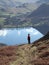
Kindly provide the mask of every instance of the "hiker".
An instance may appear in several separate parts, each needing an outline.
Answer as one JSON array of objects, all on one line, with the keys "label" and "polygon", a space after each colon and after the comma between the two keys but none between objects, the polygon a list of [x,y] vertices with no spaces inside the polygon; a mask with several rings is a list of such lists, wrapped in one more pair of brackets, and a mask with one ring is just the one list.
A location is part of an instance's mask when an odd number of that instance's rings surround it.
[{"label": "hiker", "polygon": [[28,44],[30,44],[30,34],[29,33],[27,38],[28,40]]}]

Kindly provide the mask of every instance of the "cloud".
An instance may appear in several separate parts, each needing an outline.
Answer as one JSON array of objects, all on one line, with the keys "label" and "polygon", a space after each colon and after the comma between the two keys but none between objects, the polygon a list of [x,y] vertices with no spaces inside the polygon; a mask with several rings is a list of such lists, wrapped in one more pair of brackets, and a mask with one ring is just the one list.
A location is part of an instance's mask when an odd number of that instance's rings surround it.
[{"label": "cloud", "polygon": [[0,36],[6,36],[8,32],[7,30],[0,30]]},{"label": "cloud", "polygon": [[21,31],[18,31],[18,35],[22,34],[21,33]]},{"label": "cloud", "polygon": [[26,29],[26,32],[32,35],[37,35],[41,33],[37,30],[33,28],[29,28],[31,29]]},{"label": "cloud", "polygon": [[26,29],[26,32],[30,33],[34,31],[33,30],[31,27],[30,29]]},{"label": "cloud", "polygon": [[39,34],[39,32],[37,31],[32,34],[35,35]]}]

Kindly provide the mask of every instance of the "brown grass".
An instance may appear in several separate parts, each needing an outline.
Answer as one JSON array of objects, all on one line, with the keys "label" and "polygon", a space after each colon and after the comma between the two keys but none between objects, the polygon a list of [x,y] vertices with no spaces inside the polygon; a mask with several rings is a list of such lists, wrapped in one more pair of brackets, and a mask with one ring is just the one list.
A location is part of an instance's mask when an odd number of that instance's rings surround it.
[{"label": "brown grass", "polygon": [[16,46],[8,46],[0,47],[0,65],[49,65],[49,39],[45,40],[44,38],[43,40],[41,40],[37,42],[34,44],[29,44]]},{"label": "brown grass", "polygon": [[16,59],[16,53],[17,47],[15,46],[8,46],[4,47],[0,47],[0,65],[9,65],[9,62],[17,60]]}]

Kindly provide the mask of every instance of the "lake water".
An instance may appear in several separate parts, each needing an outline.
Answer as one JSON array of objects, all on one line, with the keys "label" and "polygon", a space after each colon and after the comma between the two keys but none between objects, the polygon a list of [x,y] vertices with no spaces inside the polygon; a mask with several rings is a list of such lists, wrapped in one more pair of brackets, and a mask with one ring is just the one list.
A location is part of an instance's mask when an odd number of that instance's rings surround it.
[{"label": "lake water", "polygon": [[43,34],[42,34],[37,30],[31,27],[32,28],[16,28],[4,29],[0,30],[0,43],[4,43],[8,45],[15,45],[24,44],[28,43],[27,38],[28,32],[30,34],[31,38],[31,43],[37,40],[43,36]]}]

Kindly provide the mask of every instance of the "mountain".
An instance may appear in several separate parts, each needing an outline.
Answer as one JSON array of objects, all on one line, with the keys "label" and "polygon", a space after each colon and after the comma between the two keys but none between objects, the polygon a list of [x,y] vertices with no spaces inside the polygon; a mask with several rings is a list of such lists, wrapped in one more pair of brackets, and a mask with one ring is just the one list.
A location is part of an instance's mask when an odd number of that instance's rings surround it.
[{"label": "mountain", "polygon": [[[17,9],[16,9],[16,6],[19,6],[22,5],[24,3],[18,2],[17,0],[14,0],[14,1],[13,0],[0,0],[0,13],[3,13],[3,15],[10,15],[11,12],[14,15],[14,13],[16,14],[16,11]],[[4,9],[5,11],[3,11]],[[2,11],[1,10],[2,10]],[[5,13],[5,14],[4,14]]]},{"label": "mountain", "polygon": [[[10,9],[10,13],[11,11],[15,13],[15,15],[11,13],[8,15],[3,16],[2,14],[1,22],[4,22],[2,23],[0,23],[1,24],[2,24],[2,27],[29,27],[33,27],[40,31],[42,34],[46,34],[49,30],[48,27],[49,29],[49,4],[43,4],[39,6],[39,5],[36,4],[35,6],[35,4],[29,4],[31,3],[27,4],[29,3],[24,3],[24,4],[20,6],[16,6],[16,8],[15,9],[11,8]],[[36,5],[38,6],[36,8]],[[23,11],[23,15],[22,13]],[[35,7],[35,8],[34,9],[34,7]],[[2,10],[3,10],[3,9],[2,8]],[[32,9],[33,9],[33,10],[32,11]],[[8,12],[9,12],[9,11],[8,10]],[[3,12],[2,11],[2,13],[3,13]],[[3,26],[3,25],[4,25],[5,26]]]},{"label": "mountain", "polygon": [[38,0],[37,3],[43,4],[44,3],[49,3],[49,0]]},{"label": "mountain", "polygon": [[[26,14],[20,15],[18,16],[11,17],[9,16],[9,17],[6,16],[6,18],[4,24],[5,24],[5,26],[7,25],[8,26],[11,24],[11,26],[16,26],[16,27],[33,27],[40,31],[42,34],[46,34],[49,30],[48,28],[49,28],[49,4],[43,4],[39,6],[37,9],[34,10],[33,12],[27,12]],[[24,7],[24,8],[27,8],[26,6],[30,4],[23,4],[23,7],[22,6],[20,8],[23,8]],[[28,10],[32,10],[28,8]],[[29,6],[28,6],[29,7]],[[20,11],[20,10],[19,11]]]},{"label": "mountain", "polygon": [[21,5],[22,5],[22,3],[17,1],[17,0],[12,1],[14,0],[0,0],[0,6],[1,6],[5,7],[3,6],[8,7],[15,7]]},{"label": "mountain", "polygon": [[16,8],[24,8],[29,10],[30,12],[33,11],[39,7],[39,5],[35,3],[25,3],[19,6],[16,6]]},{"label": "mountain", "polygon": [[45,42],[49,41],[49,32],[47,32],[43,37],[38,40],[37,40],[33,43],[36,44],[38,42],[43,41],[47,41]]},{"label": "mountain", "polygon": [[28,26],[30,25],[31,26],[35,28],[41,32],[42,34],[46,34],[49,30],[48,27],[49,29],[49,4],[43,4],[38,7],[40,8],[38,8],[26,17],[26,19],[22,22],[28,22],[26,23],[30,22]]},{"label": "mountain", "polygon": [[0,47],[0,65],[21,65],[19,64],[24,65],[49,65],[49,31],[46,35],[39,40],[38,40],[32,44],[27,44],[16,46],[8,46]]},{"label": "mountain", "polygon": [[[21,20],[23,19],[31,12],[35,10],[40,6],[34,3],[23,3],[16,0],[12,1],[14,0],[0,0],[0,27],[4,27],[2,28],[7,27],[16,27],[17,26],[18,27],[20,23],[19,22],[23,21]],[[22,15],[23,18],[21,18]],[[24,16],[25,16],[25,17],[24,18]],[[16,19],[15,20],[15,18],[16,18]],[[18,23],[18,26],[17,24]],[[5,24],[6,24],[6,25],[5,26]],[[16,25],[15,26],[15,24],[16,24]],[[21,26],[21,25],[20,24],[20,26]]]},{"label": "mountain", "polygon": [[6,44],[0,43],[0,47],[4,46],[8,46]]},{"label": "mountain", "polygon": [[16,0],[12,1],[14,0],[0,0],[0,17],[1,17],[5,16],[3,17],[7,16],[6,17],[10,15],[13,16],[25,14],[28,12],[34,11],[34,10],[38,8],[38,5],[33,3],[25,3],[21,1],[21,2]]},{"label": "mountain", "polygon": [[[22,1],[20,2],[20,1],[15,0],[13,1],[13,0],[0,0],[0,8],[4,9],[3,8],[6,9],[6,11],[8,11],[8,12],[11,11],[11,13],[15,11],[15,12],[18,12],[16,10],[20,11],[19,10],[21,11],[22,10],[24,11],[24,10],[28,10],[27,12],[31,10],[29,10],[31,8],[32,11],[34,9],[38,6],[36,5],[35,4],[33,5],[33,3],[23,3]],[[27,9],[29,5],[29,9]],[[32,6],[33,6],[33,9],[32,9]],[[19,13],[22,13],[22,12],[19,12]],[[23,7],[22,9],[21,7]],[[27,8],[24,7],[27,7]],[[13,11],[13,10],[15,10]],[[13,8],[13,9],[12,9]]]},{"label": "mountain", "polygon": [[32,17],[30,16],[34,17],[38,16],[36,17],[40,16],[39,17],[49,16],[48,12],[49,14],[49,4],[42,4],[38,9],[31,13],[32,14],[28,16]]}]

